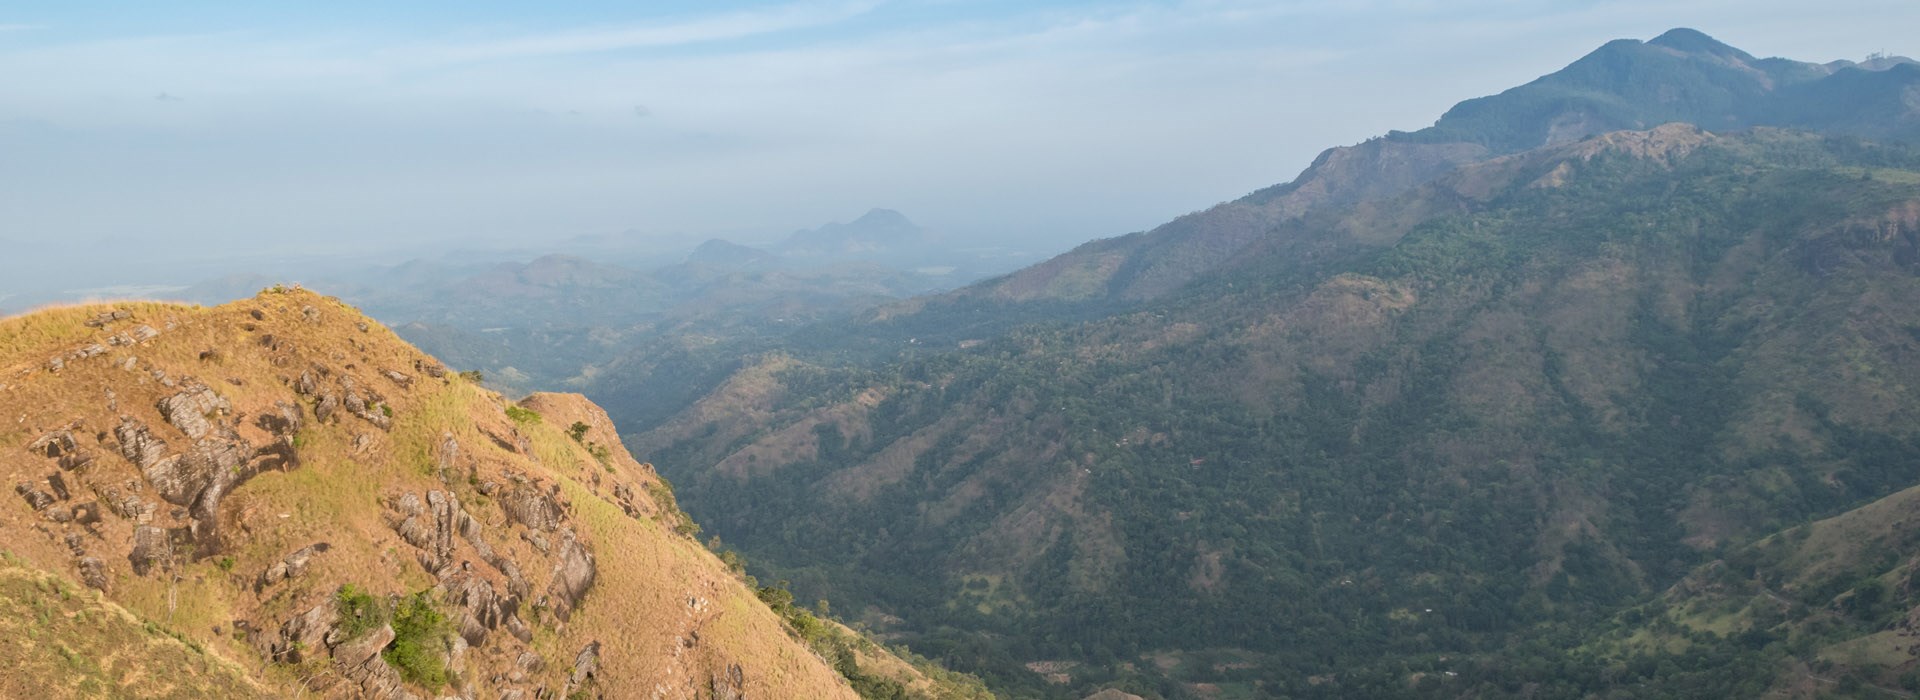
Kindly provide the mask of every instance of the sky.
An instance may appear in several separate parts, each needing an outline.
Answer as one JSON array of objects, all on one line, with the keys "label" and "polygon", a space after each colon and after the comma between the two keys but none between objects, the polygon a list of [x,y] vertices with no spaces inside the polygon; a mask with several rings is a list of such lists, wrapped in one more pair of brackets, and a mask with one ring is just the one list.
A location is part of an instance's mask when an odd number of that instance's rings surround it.
[{"label": "sky", "polygon": [[150,284],[216,267],[334,255],[409,256],[452,247],[540,247],[578,236],[626,232],[666,243],[722,236],[750,242],[889,206],[950,237],[1051,249],[1142,229],[1294,176],[1322,149],[1429,124],[1454,102],[1504,89],[1557,69],[1612,38],[1648,39],[1676,25],[1696,28],[1757,55],[1824,61],[1882,52],[1920,56],[1920,2],[1898,0],[1816,3],[1756,0],[1506,2],[1489,0],[1167,1],[842,0],[778,2],[0,3],[0,301],[46,285]]}]

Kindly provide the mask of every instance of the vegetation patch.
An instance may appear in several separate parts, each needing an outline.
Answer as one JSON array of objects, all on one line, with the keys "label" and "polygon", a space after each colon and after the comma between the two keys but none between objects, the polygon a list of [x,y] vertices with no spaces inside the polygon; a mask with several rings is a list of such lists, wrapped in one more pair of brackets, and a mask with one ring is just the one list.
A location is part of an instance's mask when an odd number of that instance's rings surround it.
[{"label": "vegetation patch", "polygon": [[386,623],[386,612],[383,605],[372,595],[353,584],[345,584],[336,592],[335,601],[339,620],[336,626],[345,639],[356,639]]},{"label": "vegetation patch", "polygon": [[446,643],[452,632],[451,622],[435,606],[428,592],[422,591],[400,601],[391,618],[396,638],[382,654],[384,659],[401,673],[408,682],[429,688],[439,688],[449,681],[449,672],[445,664]]},{"label": "vegetation patch", "polygon": [[513,421],[522,425],[532,425],[540,423],[542,419],[541,415],[533,410],[515,405],[509,405],[505,410],[507,416]]}]

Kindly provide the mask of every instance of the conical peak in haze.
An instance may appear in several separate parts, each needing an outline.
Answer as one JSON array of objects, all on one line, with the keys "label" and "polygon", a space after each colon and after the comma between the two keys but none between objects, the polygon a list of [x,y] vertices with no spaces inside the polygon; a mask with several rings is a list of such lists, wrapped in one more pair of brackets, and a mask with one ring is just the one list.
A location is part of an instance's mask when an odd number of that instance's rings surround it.
[{"label": "conical peak in haze", "polygon": [[923,242],[927,239],[927,232],[898,211],[882,208],[875,208],[849,223],[829,223],[814,229],[797,231],[779,245],[779,249],[789,254],[816,255],[851,254],[877,251],[890,246]]},{"label": "conical peak in haze", "polygon": [[1752,55],[1724,43],[1698,30],[1683,27],[1672,29],[1646,42],[1647,45],[1664,47],[1688,53],[1713,55],[1743,61],[1755,61]]}]

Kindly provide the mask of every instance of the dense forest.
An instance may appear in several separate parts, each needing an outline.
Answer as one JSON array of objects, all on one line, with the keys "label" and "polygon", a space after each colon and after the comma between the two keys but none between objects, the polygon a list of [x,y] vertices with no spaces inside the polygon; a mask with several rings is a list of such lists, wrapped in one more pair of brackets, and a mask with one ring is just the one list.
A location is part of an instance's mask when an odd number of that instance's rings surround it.
[{"label": "dense forest", "polygon": [[[1851,625],[1694,630],[1661,597],[1704,565],[1729,581],[1757,580],[1750,543],[1786,527],[1841,513],[1920,481],[1920,443],[1912,430],[1920,368],[1920,156],[1905,148],[1776,130],[1726,137],[1678,126],[1605,136],[1468,168],[1381,205],[1354,205],[1300,222],[1288,237],[1165,299],[1097,321],[1029,324],[955,350],[907,350],[896,362],[857,362],[858,353],[770,355],[685,415],[639,438],[680,484],[683,500],[725,547],[740,547],[806,599],[825,598],[925,653],[1032,695],[1113,686],[1175,697],[1204,682],[1274,698],[1477,693],[1534,697],[1739,695],[1770,686],[1783,658],[1816,663],[1827,646],[1875,629],[1905,587],[1848,580],[1794,592],[1810,610],[1869,594],[1888,601]],[[1345,232],[1378,224],[1381,210],[1427,213],[1388,239],[1358,240]],[[1049,687],[1024,669],[1052,659],[1072,663],[1069,683]],[[1855,682],[1898,682],[1885,668],[1862,666]],[[1643,638],[1658,632],[1685,641],[1648,649]]]}]

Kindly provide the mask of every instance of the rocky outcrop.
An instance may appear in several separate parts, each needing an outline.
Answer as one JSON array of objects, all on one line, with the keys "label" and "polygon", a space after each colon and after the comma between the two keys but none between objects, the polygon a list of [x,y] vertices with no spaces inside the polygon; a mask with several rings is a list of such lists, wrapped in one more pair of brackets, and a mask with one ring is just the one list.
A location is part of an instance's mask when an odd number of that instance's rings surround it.
[{"label": "rocky outcrop", "polygon": [[[424,500],[410,492],[390,500],[387,523],[410,545],[417,549],[416,559],[435,579],[439,597],[459,610],[454,617],[463,640],[475,646],[483,645],[489,632],[503,628],[521,641],[530,641],[533,633],[517,613],[531,589],[518,565],[486,542],[480,522],[464,511],[451,493],[436,490],[427,492]],[[456,560],[457,541],[465,541],[479,559],[489,565],[505,580],[504,590],[472,568],[469,562]]]},{"label": "rocky outcrop", "polygon": [[343,392],[342,406],[347,412],[368,422],[383,430],[391,430],[392,425],[390,410],[378,396],[370,390],[364,390],[349,376],[341,375],[340,382]]},{"label": "rocky outcrop", "polygon": [[162,418],[167,418],[167,423],[193,439],[201,439],[212,433],[214,424],[207,417],[232,411],[232,406],[207,384],[191,384],[179,393],[159,400],[158,408]]},{"label": "rocky outcrop", "polygon": [[89,587],[104,592],[108,591],[110,587],[110,579],[107,573],[105,562],[100,558],[88,556],[77,559],[77,571],[83,583]]},{"label": "rocky outcrop", "polygon": [[738,664],[728,664],[723,671],[716,669],[710,680],[709,687],[712,697],[716,700],[745,700],[745,676],[743,668]]},{"label": "rocky outcrop", "polygon": [[257,592],[278,582],[298,577],[304,573],[311,559],[314,555],[326,552],[331,548],[327,542],[319,542],[299,549],[273,564],[256,577],[254,589]]},{"label": "rocky outcrop", "polygon": [[553,532],[563,518],[563,511],[557,500],[557,484],[548,489],[522,475],[510,475],[511,483],[499,496],[501,507],[511,522],[517,523],[537,532]]},{"label": "rocky outcrop", "polygon": [[303,411],[300,404],[284,401],[274,403],[272,410],[261,413],[255,420],[257,426],[275,436],[291,436],[304,427],[305,420]]},{"label": "rocky outcrop", "polygon": [[436,587],[439,597],[459,611],[455,621],[459,635],[471,646],[478,647],[484,645],[490,632],[505,627],[516,637],[524,641],[531,641],[531,631],[517,617],[521,600],[519,596],[497,590],[490,581],[474,572],[463,570],[443,579]]},{"label": "rocky outcrop", "polygon": [[566,697],[575,697],[591,686],[598,675],[601,644],[596,640],[583,647],[577,655],[564,693]]},{"label": "rocky outcrop", "polygon": [[102,328],[116,321],[127,319],[131,317],[131,313],[125,310],[116,309],[102,312],[88,319],[84,323],[87,327],[96,328]]},{"label": "rocky outcrop", "polygon": [[405,689],[404,683],[397,671],[380,656],[380,652],[393,641],[396,635],[390,625],[382,626],[356,639],[338,641],[332,650],[332,664],[353,687],[353,697],[387,700],[414,700],[418,697]]},{"label": "rocky outcrop", "polygon": [[403,680],[379,655],[397,636],[391,626],[383,624],[349,639],[339,624],[339,608],[333,600],[326,600],[283,622],[275,636],[264,642],[266,656],[277,662],[291,665],[326,659],[338,676],[331,674],[315,676],[313,680],[318,690],[335,692],[345,697],[408,699],[418,697],[405,690]]},{"label": "rocky outcrop", "polygon": [[121,422],[114,430],[114,435],[119,445],[121,454],[143,472],[167,456],[168,447],[165,441],[157,437],[142,423],[131,417],[122,417]]},{"label": "rocky outcrop", "polygon": [[128,558],[136,575],[146,576],[156,564],[165,565],[171,558],[171,546],[166,532],[160,528],[148,525],[135,527],[132,549]]},{"label": "rocky outcrop", "polygon": [[547,593],[551,608],[556,616],[563,621],[570,620],[572,612],[593,585],[596,575],[596,565],[593,553],[582,543],[577,540],[571,529],[563,529],[562,533],[564,538]]},{"label": "rocky outcrop", "polygon": [[15,492],[25,499],[32,509],[37,512],[44,510],[53,504],[54,500],[53,496],[34,488],[30,484],[23,482],[16,485]]}]

